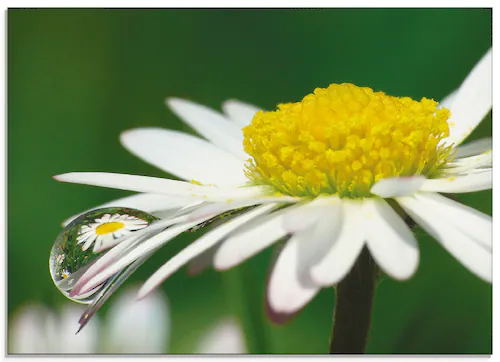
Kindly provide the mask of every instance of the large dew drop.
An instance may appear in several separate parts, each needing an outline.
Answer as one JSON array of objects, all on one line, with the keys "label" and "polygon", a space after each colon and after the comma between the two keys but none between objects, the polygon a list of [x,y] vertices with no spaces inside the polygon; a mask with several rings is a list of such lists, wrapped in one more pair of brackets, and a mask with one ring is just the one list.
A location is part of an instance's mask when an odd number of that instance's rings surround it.
[{"label": "large dew drop", "polygon": [[74,301],[87,304],[92,302],[96,292],[103,288],[104,283],[84,294],[76,297],[70,297],[69,294],[78,280],[93,263],[113,246],[118,244],[125,238],[132,233],[147,227],[158,218],[150,214],[136,209],[114,207],[116,208],[106,208],[90,211],[78,217],[65,227],[57,238],[51,250],[49,262],[50,273],[55,284],[62,294]]}]

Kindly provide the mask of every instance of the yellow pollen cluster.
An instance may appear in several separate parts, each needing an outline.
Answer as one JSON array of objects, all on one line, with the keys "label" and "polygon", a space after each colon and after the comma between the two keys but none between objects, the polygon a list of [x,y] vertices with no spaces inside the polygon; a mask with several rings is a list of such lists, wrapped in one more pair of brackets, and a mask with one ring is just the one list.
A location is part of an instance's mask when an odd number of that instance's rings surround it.
[{"label": "yellow pollen cluster", "polygon": [[372,184],[385,177],[420,175],[432,176],[450,155],[451,149],[438,146],[440,140],[449,135],[448,123],[449,109],[437,109],[438,103],[425,97],[419,102],[407,97],[397,98],[366,88],[344,83],[330,85],[327,89],[319,88],[296,103],[279,104],[277,111],[267,112],[259,111],[254,117],[250,125],[243,129],[245,151],[253,158],[247,166],[246,175],[256,184],[272,185],[279,192],[294,196],[317,196],[321,194],[337,194],[341,197],[369,197]]},{"label": "yellow pollen cluster", "polygon": [[125,227],[124,223],[118,222],[109,222],[98,226],[95,231],[97,235],[103,235],[107,234],[112,233]]}]

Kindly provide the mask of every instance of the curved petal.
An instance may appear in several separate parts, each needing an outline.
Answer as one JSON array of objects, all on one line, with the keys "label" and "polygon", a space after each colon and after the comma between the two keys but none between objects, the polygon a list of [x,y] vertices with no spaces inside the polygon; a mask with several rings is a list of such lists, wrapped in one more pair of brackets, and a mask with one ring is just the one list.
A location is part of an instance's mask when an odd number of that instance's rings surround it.
[{"label": "curved petal", "polygon": [[491,282],[492,278],[492,256],[491,251],[484,247],[468,235],[460,230],[455,224],[449,222],[448,218],[442,217],[447,211],[435,206],[438,204],[430,204],[424,198],[408,197],[397,198],[398,202],[413,219],[442,245],[446,249],[470,271],[486,281]]},{"label": "curved petal", "polygon": [[311,268],[311,278],[317,284],[323,286],[329,286],[337,283],[350,271],[361,251],[365,243],[365,228],[362,213],[362,202],[343,201],[343,219],[340,234],[336,240],[333,240],[331,248],[321,260],[319,263]]},{"label": "curved petal", "polygon": [[267,300],[270,307],[274,312],[281,314],[293,314],[306,305],[316,294],[321,287],[313,282],[310,276],[311,267],[317,264],[329,250],[340,232],[342,204],[338,202],[322,208],[314,208],[304,205],[300,207],[310,213],[317,214],[316,221],[307,228],[298,232],[288,241],[280,254],[272,272],[268,283]]},{"label": "curved petal", "polygon": [[200,199],[204,201],[225,201],[245,198],[249,198],[266,195],[265,187],[254,186],[237,188],[220,188],[209,186],[204,186],[193,184],[188,182],[151,177],[125,174],[94,172],[73,172],[52,177],[58,181],[83,184],[120,189],[139,192],[164,194],[195,199]]},{"label": "curved petal", "polygon": [[[100,273],[104,273],[107,268],[115,264],[124,256],[142,242],[146,242],[150,238],[156,234],[160,233],[164,229],[168,227],[184,221],[183,217],[157,221],[153,223],[145,229],[135,232],[123,238],[119,244],[114,247],[101,257],[98,259],[85,271],[74,285],[69,295],[71,297],[77,296],[85,293],[83,289],[89,281]],[[129,264],[125,264],[124,267],[128,265]]]},{"label": "curved petal", "polygon": [[102,208],[115,207],[121,207],[138,209],[149,213],[166,210],[177,209],[187,205],[193,201],[190,199],[168,195],[141,193],[111,201],[101,205],[94,207],[83,212],[72,216],[64,221],[62,222],[64,227],[77,217],[90,211]]},{"label": "curved petal", "polygon": [[259,216],[269,212],[277,205],[273,204],[270,204],[258,207],[246,213],[231,220],[219,227],[205,234],[200,238],[189,245],[177,254],[155,272],[142,286],[138,294],[138,298],[142,298],[152,291],[168,277],[195,257],[199,255],[207,250],[229,234],[249,221]]},{"label": "curved petal", "polygon": [[492,189],[492,169],[485,169],[484,172],[474,173],[470,173],[465,175],[455,176],[451,176],[446,178],[434,179],[426,179],[419,191],[450,193],[463,193]]},{"label": "curved petal", "polygon": [[147,254],[154,251],[181,233],[197,225],[200,222],[193,222],[189,223],[183,223],[172,226],[148,239],[123,256],[120,256],[115,263],[105,268],[95,276],[90,279],[80,290],[78,294],[82,294],[94,288],[138,259]]},{"label": "curved petal", "polygon": [[461,85],[450,107],[451,115],[448,121],[450,128],[450,135],[441,141],[448,146],[452,144],[458,145],[470,134],[489,112],[492,107],[492,52],[491,48],[482,58],[473,69]]},{"label": "curved petal", "polygon": [[492,166],[492,150],[487,151],[487,152],[474,156],[457,159],[447,164],[448,168],[444,169],[444,173],[455,175],[465,173],[472,170],[486,167],[491,168]]},{"label": "curved petal", "polygon": [[188,274],[192,276],[196,275],[211,267],[213,265],[214,257],[221,243],[215,245],[199,255],[193,258],[189,263],[187,269]]},{"label": "curved petal", "polygon": [[[300,309],[314,297],[320,288],[313,283],[304,283],[299,273],[300,251],[302,249],[301,242],[304,238],[308,238],[312,232],[307,233],[302,233],[302,238],[298,236],[292,237],[286,244],[279,256],[272,272],[268,285],[267,290],[269,306],[275,311],[279,313],[293,313]],[[306,242],[311,240],[305,240]]]},{"label": "curved petal", "polygon": [[188,220],[195,220],[199,218],[203,217],[208,214],[220,214],[227,211],[253,206],[261,204],[278,203],[282,204],[291,203],[299,199],[287,196],[279,196],[257,197],[255,198],[238,200],[234,201],[214,203],[209,204],[198,207],[197,209],[190,213]]},{"label": "curved petal", "polygon": [[207,107],[186,100],[174,98],[170,98],[165,102],[175,114],[189,125],[205,138],[218,147],[229,152],[238,158],[244,161],[250,157],[243,151],[243,135],[240,129],[231,121],[219,113]]},{"label": "curved petal", "polygon": [[221,270],[225,270],[237,265],[274,243],[287,234],[287,231],[283,228],[282,219],[282,213],[278,212],[258,218],[259,223],[253,227],[230,236],[222,242],[215,254],[213,262],[216,269]]},{"label": "curved petal", "polygon": [[260,108],[250,104],[242,102],[238,100],[231,99],[224,102],[222,106],[223,111],[231,120],[236,123],[240,129],[248,125],[249,125],[254,116],[260,109]]},{"label": "curved petal", "polygon": [[450,223],[454,225],[464,233],[468,235],[482,246],[492,250],[492,217],[473,208],[455,201],[436,193],[419,193],[416,198],[427,205],[434,210],[438,210],[442,217],[447,219]]},{"label": "curved petal", "polygon": [[483,153],[487,151],[492,150],[492,138],[488,137],[469,142],[463,145],[458,146],[454,155],[455,159],[460,158],[477,155]]},{"label": "curved petal", "polygon": [[299,205],[286,211],[283,217],[283,225],[286,230],[292,234],[305,229],[309,227],[315,223],[321,215],[321,212],[315,212],[316,209],[320,211],[331,206],[339,205],[341,201],[337,196],[330,196],[328,197],[318,197],[310,202]]},{"label": "curved petal", "polygon": [[122,133],[120,139],[123,146],[132,153],[143,160],[182,179],[189,181],[195,180],[205,184],[214,184],[219,186],[240,185],[248,181],[244,173],[244,162],[230,154],[218,148],[214,145],[204,140],[182,132],[173,131],[156,128],[143,128],[126,131]]},{"label": "curved petal", "polygon": [[389,198],[401,196],[407,196],[411,195],[420,189],[426,179],[422,176],[413,176],[411,177],[395,177],[383,179],[374,184],[370,192],[383,198]]},{"label": "curved petal", "polygon": [[415,272],[418,266],[419,258],[419,251],[417,242],[412,232],[398,214],[383,200],[372,200],[366,199],[363,206],[366,217],[366,240],[368,248],[378,265],[390,276],[399,280],[404,280],[410,278]]},{"label": "curved petal", "polygon": [[[224,270],[232,267],[251,257],[285,236],[307,228],[316,222],[320,217],[323,210],[339,201],[338,198],[326,198],[322,199],[317,199],[307,204],[294,206],[288,208],[263,217],[255,220],[257,223],[241,229],[236,233],[223,241],[214,258],[214,267],[220,270]],[[296,221],[292,226],[292,221]]]}]

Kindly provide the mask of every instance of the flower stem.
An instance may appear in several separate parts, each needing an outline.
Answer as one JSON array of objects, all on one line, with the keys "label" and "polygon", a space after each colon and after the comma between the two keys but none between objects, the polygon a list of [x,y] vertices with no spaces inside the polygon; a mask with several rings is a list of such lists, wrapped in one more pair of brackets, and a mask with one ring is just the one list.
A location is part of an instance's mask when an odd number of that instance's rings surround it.
[{"label": "flower stem", "polygon": [[332,332],[329,349],[329,354],[361,354],[365,352],[369,332],[371,324],[371,317],[375,288],[378,276],[378,269],[367,248],[365,247],[359,257],[349,274],[336,286],[336,298]]},{"label": "flower stem", "polygon": [[261,354],[270,353],[265,332],[262,297],[254,284],[255,278],[252,279],[252,274],[249,265],[242,264],[225,273],[226,277],[225,279],[230,295],[230,302],[234,305],[244,332],[247,351],[250,354]]}]

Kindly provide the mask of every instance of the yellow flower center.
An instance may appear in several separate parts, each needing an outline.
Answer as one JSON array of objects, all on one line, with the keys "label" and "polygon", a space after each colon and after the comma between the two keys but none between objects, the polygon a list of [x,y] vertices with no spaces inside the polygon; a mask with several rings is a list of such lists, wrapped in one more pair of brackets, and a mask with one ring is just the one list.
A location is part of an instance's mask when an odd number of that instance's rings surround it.
[{"label": "yellow flower center", "polygon": [[267,112],[259,111],[248,126],[243,129],[245,150],[252,158],[246,168],[247,177],[256,184],[272,185],[279,192],[290,195],[315,197],[321,194],[336,194],[342,197],[371,197],[370,190],[374,183],[383,178],[399,176],[424,175],[434,176],[451,155],[451,147],[444,148],[438,145],[440,140],[449,135],[447,119],[450,113],[448,109],[437,109],[438,103],[425,97],[419,102],[407,97],[397,98],[367,88],[345,83],[330,85],[327,89],[319,88],[296,103],[279,104],[277,111]]},{"label": "yellow flower center", "polygon": [[95,231],[97,235],[104,235],[110,233],[112,233],[125,227],[124,223],[118,222],[108,222],[110,223],[105,223],[98,226]]}]

